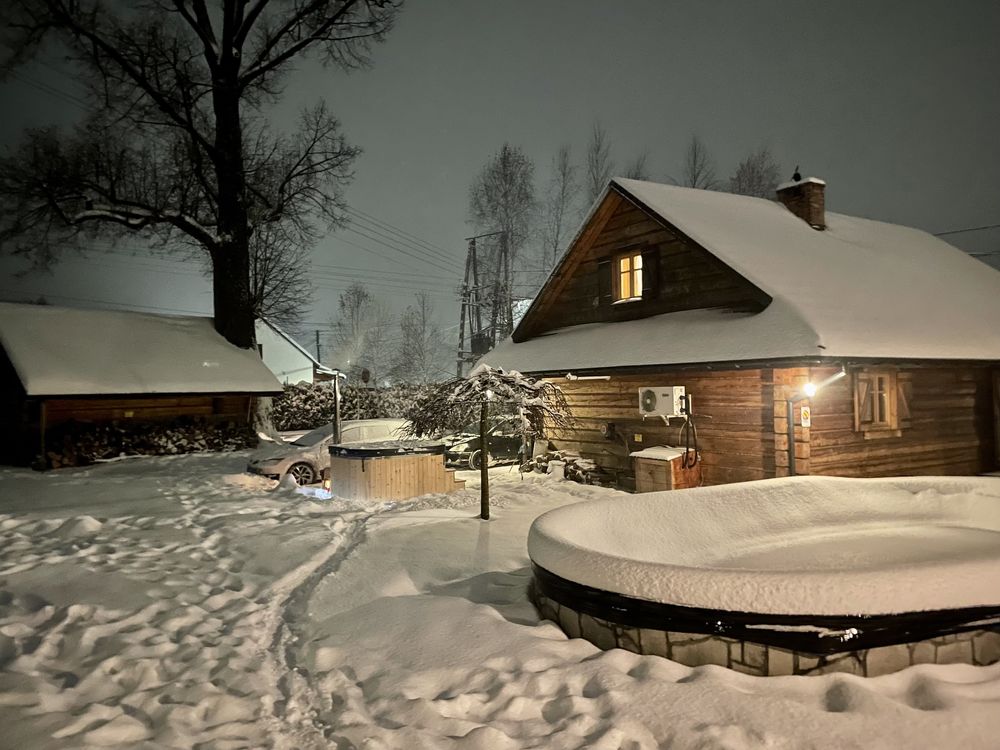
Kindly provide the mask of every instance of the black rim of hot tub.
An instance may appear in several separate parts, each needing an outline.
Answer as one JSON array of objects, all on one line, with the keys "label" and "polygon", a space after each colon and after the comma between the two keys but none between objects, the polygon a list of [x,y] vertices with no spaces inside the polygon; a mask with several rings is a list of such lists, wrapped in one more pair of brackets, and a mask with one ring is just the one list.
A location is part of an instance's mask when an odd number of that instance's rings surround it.
[{"label": "black rim of hot tub", "polygon": [[758,613],[710,609],[654,602],[595,588],[568,580],[532,563],[535,590],[543,596],[583,614],[623,626],[718,636],[817,655],[824,655],[914,642],[977,629],[997,629],[1000,625],[1000,605],[877,615],[815,615]]},{"label": "black rim of hot tub", "polygon": [[445,444],[438,442],[415,442],[407,444],[403,441],[387,441],[382,445],[375,443],[350,445],[352,444],[336,445],[330,445],[329,455],[344,458],[370,458],[430,454],[445,454]]}]

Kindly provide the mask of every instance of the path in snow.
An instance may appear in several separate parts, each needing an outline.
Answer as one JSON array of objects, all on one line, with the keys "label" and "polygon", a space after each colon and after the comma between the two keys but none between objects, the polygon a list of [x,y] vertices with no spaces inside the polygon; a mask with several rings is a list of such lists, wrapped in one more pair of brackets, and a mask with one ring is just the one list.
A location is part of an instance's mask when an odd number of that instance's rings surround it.
[{"label": "path in snow", "polygon": [[[230,456],[142,460],[59,474],[48,484],[27,473],[5,472],[0,478],[4,490],[2,506],[24,507],[26,498],[33,497],[35,513],[0,515],[0,696],[0,746],[21,747],[121,746],[147,741],[162,747],[240,747],[282,744],[292,747],[298,728],[286,722],[279,689],[287,669],[272,643],[280,640],[287,599],[337,552],[356,513],[339,511],[286,494],[264,491],[273,483],[225,474],[243,459]],[[149,515],[123,514],[136,496]],[[91,513],[65,514],[71,506]],[[36,491],[51,483],[53,494]]]}]

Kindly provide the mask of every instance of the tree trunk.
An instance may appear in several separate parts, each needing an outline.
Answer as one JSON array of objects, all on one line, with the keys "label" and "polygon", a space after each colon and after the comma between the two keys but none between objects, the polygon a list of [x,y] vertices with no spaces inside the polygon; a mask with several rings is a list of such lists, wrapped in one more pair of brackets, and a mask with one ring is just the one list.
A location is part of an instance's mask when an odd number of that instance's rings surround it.
[{"label": "tree trunk", "polygon": [[247,207],[240,99],[237,82],[239,62],[230,49],[225,49],[213,83],[213,108],[215,116],[215,147],[214,164],[218,186],[218,246],[212,250],[215,329],[230,342],[242,348],[252,348],[255,344],[254,315],[250,284],[250,227]]},{"label": "tree trunk", "polygon": [[214,324],[217,331],[230,342],[242,348],[252,348],[255,344],[253,306],[250,298],[249,279],[249,248],[245,244],[242,249],[233,244],[223,246],[212,252],[213,281]]},{"label": "tree trunk", "polygon": [[480,516],[484,521],[490,518],[488,466],[489,462],[488,439],[488,428],[489,406],[485,401],[481,407],[479,431],[480,443],[481,471],[481,512]]}]

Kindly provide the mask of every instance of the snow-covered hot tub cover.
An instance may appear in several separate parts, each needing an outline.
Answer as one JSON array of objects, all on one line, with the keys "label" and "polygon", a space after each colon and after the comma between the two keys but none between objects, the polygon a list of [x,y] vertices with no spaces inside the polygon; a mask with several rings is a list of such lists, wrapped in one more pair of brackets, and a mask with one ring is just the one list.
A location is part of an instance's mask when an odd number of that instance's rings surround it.
[{"label": "snow-covered hot tub cover", "polygon": [[878,615],[1000,605],[1000,477],[858,479],[797,477],[641,495],[575,504],[552,510],[536,519],[529,532],[528,549],[533,565],[576,584],[633,598],[683,607],[790,615]]}]

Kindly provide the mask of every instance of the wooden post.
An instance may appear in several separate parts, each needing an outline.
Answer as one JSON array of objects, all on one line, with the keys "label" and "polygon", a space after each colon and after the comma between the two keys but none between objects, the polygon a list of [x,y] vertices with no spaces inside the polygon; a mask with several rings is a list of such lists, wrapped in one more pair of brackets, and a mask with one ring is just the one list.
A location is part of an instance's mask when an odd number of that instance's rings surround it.
[{"label": "wooden post", "polygon": [[340,380],[341,374],[339,370],[334,370],[334,399],[335,403],[333,428],[332,432],[333,438],[333,444],[339,444],[341,437],[341,399]]},{"label": "wooden post", "polygon": [[489,486],[488,467],[489,463],[488,440],[488,428],[489,406],[486,401],[481,406],[479,432],[480,436],[481,486],[481,519],[486,520],[490,519],[489,494]]},{"label": "wooden post", "polygon": [[788,444],[787,448],[788,452],[788,476],[796,476],[795,457],[795,444],[794,421],[794,401],[791,399],[786,399],[786,411]]}]

